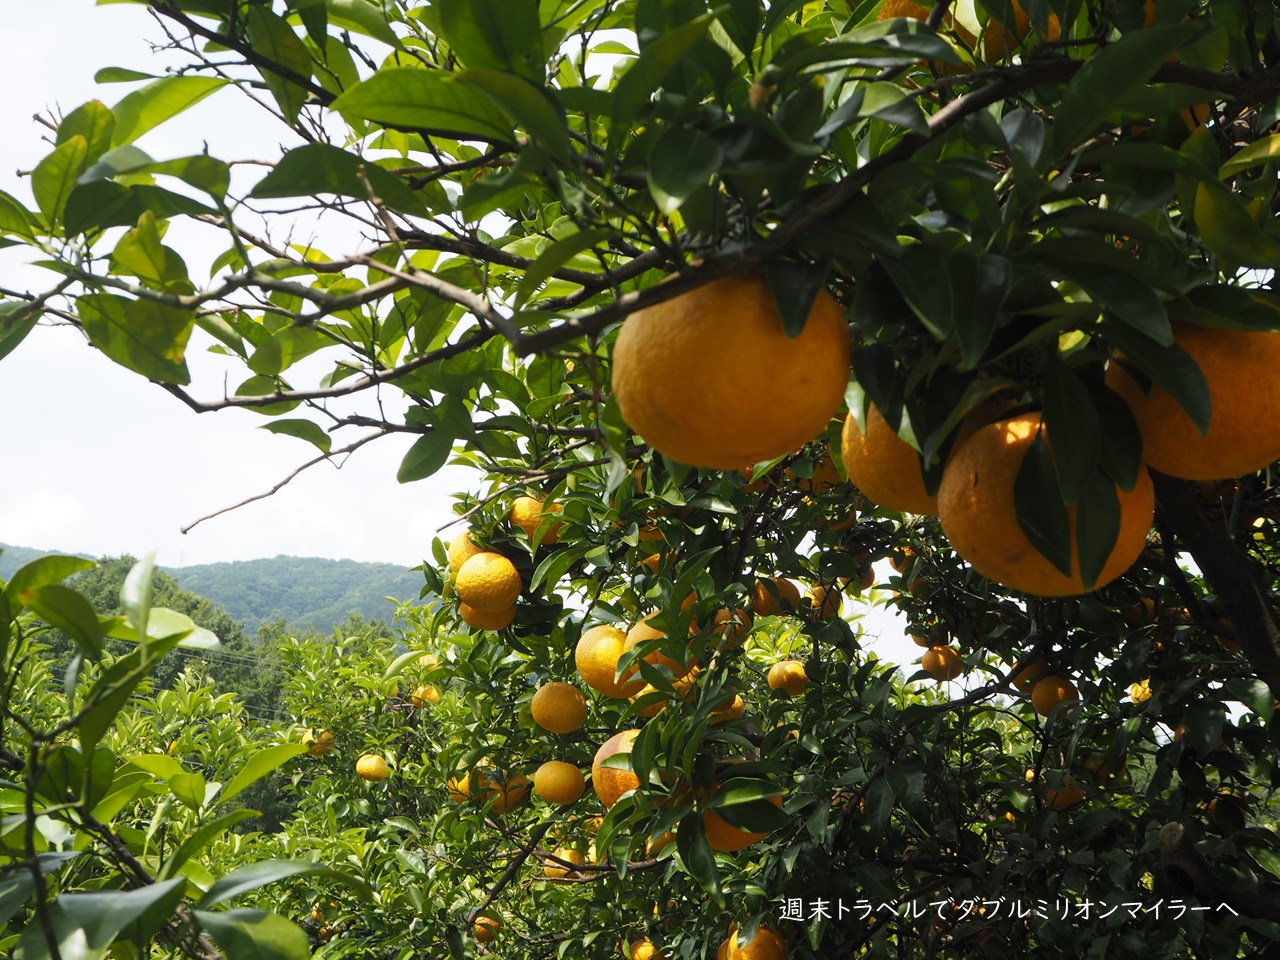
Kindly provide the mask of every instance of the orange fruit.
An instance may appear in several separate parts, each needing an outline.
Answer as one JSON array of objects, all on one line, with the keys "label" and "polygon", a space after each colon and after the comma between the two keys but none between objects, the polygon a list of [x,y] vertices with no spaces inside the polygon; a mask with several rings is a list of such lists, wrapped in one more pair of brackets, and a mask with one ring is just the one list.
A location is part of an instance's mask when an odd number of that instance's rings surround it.
[{"label": "orange fruit", "polygon": [[742,718],[745,714],[745,703],[740,694],[734,694],[732,698],[724,705],[712,711],[711,718],[712,723],[721,723]]},{"label": "orange fruit", "polygon": [[1031,690],[1031,698],[1034,709],[1039,715],[1047,717],[1062,705],[1074,706],[1080,699],[1078,691],[1072,682],[1066,677],[1051,675],[1036,681]]},{"label": "orange fruit", "polygon": [[[923,21],[927,19],[930,12],[930,7],[916,3],[911,0],[885,0],[877,16],[877,20],[884,20],[899,17],[903,17]],[[973,45],[975,37],[962,27],[955,25],[953,16],[949,12],[944,19],[945,26],[955,27],[957,33],[967,44]]]},{"label": "orange fruit", "polygon": [[461,804],[470,798],[470,774],[465,774],[461,779],[453,777],[449,778],[446,783],[446,789],[449,797],[453,802]]},{"label": "orange fruit", "polygon": [[646,937],[632,942],[629,946],[629,954],[630,960],[665,960],[666,954],[660,950]]},{"label": "orange fruit", "polygon": [[1079,804],[1085,797],[1085,792],[1080,783],[1074,777],[1067,777],[1059,789],[1048,787],[1045,791],[1045,804],[1052,809],[1064,810]]},{"label": "orange fruit", "polygon": [[1047,664],[1042,660],[1037,659],[1027,663],[1009,677],[1009,682],[1021,692],[1029,694],[1037,681],[1050,675],[1050,670]]},{"label": "orange fruit", "polygon": [[794,612],[800,607],[800,594],[798,586],[792,581],[782,578],[770,578],[768,582],[758,579],[753,588],[750,602],[753,613],[758,616],[767,616]]},{"label": "orange fruit", "polygon": [[[944,471],[938,497],[941,526],[956,552],[987,578],[1026,593],[1044,596],[1063,596],[1083,593],[1086,589],[1079,575],[1073,508],[1068,511],[1073,575],[1065,576],[1033,546],[1019,526],[1014,508],[1014,487],[1017,473],[1042,424],[1039,413],[1029,413],[982,427],[952,455]],[[1120,508],[1119,536],[1096,582],[1089,589],[1098,589],[1127,570],[1142,552],[1154,513],[1154,492],[1147,470],[1141,469],[1134,491],[1116,490]]]},{"label": "orange fruit", "polygon": [[753,624],[753,616],[750,610],[744,607],[721,608],[714,613],[712,633],[717,636],[722,637],[721,644],[724,649],[735,649],[744,641]]},{"label": "orange fruit", "polygon": [[302,736],[302,744],[307,747],[308,754],[312,756],[323,756],[332,750],[336,742],[336,736],[329,730],[323,730],[318,734],[309,728]]},{"label": "orange fruit", "polygon": [[842,458],[851,482],[872,502],[887,509],[925,515],[937,514],[937,499],[926,492],[919,454],[892,430],[873,404],[867,412],[865,435],[860,429],[852,413],[847,416],[842,432]]},{"label": "orange fruit", "polygon": [[624,420],[653,448],[681,464],[733,471],[792,452],[820,433],[841,405],[850,372],[850,337],[841,308],[825,290],[818,294],[801,333],[792,339],[786,333],[766,281],[757,275],[724,277],[629,316],[620,330],[612,353],[612,388]]},{"label": "orange fruit", "polygon": [[639,730],[632,729],[622,731],[605,741],[596,752],[592,767],[592,786],[606,808],[612,807],[623,794],[641,786],[638,778],[632,771],[602,766],[605,760],[618,753],[629,753]]},{"label": "orange fruit", "polygon": [[[648,614],[634,624],[626,634],[623,653],[630,651],[638,644],[667,637],[665,632],[649,625],[650,620],[659,615],[661,611],[655,611]],[[679,678],[688,673],[692,666],[696,665],[696,660],[690,658],[686,667],[657,650],[653,650],[642,657],[648,664],[665,666],[671,670],[674,677]],[[690,633],[695,632],[696,627],[691,623]]]},{"label": "orange fruit", "polygon": [[389,774],[389,768],[387,762],[382,756],[374,754],[365,754],[360,757],[356,764],[356,774],[368,782],[378,782],[386,779]]},{"label": "orange fruit", "polygon": [[[993,15],[983,34],[983,53],[985,61],[990,63],[1004,59],[1016,50],[1031,29],[1030,19],[1017,0],[1011,0],[1004,14],[998,13]],[[1047,29],[1041,36],[1050,43],[1060,39],[1061,27],[1059,17],[1053,13],[1048,20]],[[1013,24],[1013,31],[1005,24],[1011,19]],[[1012,19],[1007,15],[1012,12]]]},{"label": "orange fruit", "polygon": [[1168,393],[1154,384],[1146,394],[1120,361],[1110,363],[1106,372],[1106,384],[1122,396],[1132,409],[1143,437],[1143,459],[1151,468],[1173,476],[1196,480],[1224,479],[1255,472],[1280,458],[1280,378],[1275,375],[1280,366],[1280,333],[1211,328],[1179,323],[1174,325],[1175,343],[1192,357],[1204,375],[1212,408],[1208,433],[1202,436],[1188,416]]},{"label": "orange fruit", "polygon": [[[524,531],[528,539],[532,542],[539,527],[548,516],[562,511],[562,506],[556,503],[547,504],[542,497],[522,496],[515,499],[510,507],[509,520]],[[541,540],[542,544],[557,544],[563,524],[558,522],[549,526]]]},{"label": "orange fruit", "polygon": [[964,665],[957,651],[952,646],[931,646],[924,654],[922,658],[922,668],[939,682],[956,679],[964,672]]},{"label": "orange fruit", "polygon": [[803,662],[795,660],[785,660],[772,665],[768,673],[767,682],[772,691],[781,689],[793,696],[799,696],[810,683]]},{"label": "orange fruit", "polygon": [[459,600],[478,611],[493,613],[506,610],[514,605],[522,589],[521,579],[514,565],[506,557],[494,552],[481,552],[472,556],[463,563],[457,572],[455,588]]},{"label": "orange fruit", "polygon": [[825,620],[832,620],[839,616],[842,605],[842,595],[839,590],[831,586],[815,585],[810,587],[808,591],[810,616],[816,619]]},{"label": "orange fruit", "polygon": [[[713,808],[708,808],[703,811],[702,818],[708,842],[712,849],[719,852],[735,852],[757,843],[768,835],[767,832],[754,832],[741,829],[730,823]],[[781,797],[769,797],[768,801],[781,809]]]},{"label": "orange fruit", "polygon": [[477,803],[483,804],[493,799],[492,811],[499,813],[505,813],[524,802],[528,797],[530,790],[530,780],[525,776],[518,773],[503,775],[502,771],[492,768],[475,770],[463,784],[459,784],[458,792],[466,795]]},{"label": "orange fruit", "polygon": [[516,608],[514,604],[506,608],[494,611],[487,611],[479,610],[461,601],[458,606],[459,617],[469,626],[476,629],[494,631],[504,629],[514,621],[516,614]]},{"label": "orange fruit", "polygon": [[[586,864],[586,857],[580,851],[570,848],[557,848],[552,855],[559,860],[576,865]],[[552,861],[547,861],[543,868],[543,876],[549,879],[561,879],[572,873],[577,876],[578,872],[569,867],[563,866]]]},{"label": "orange fruit", "polygon": [[448,562],[451,578],[455,577],[462,564],[468,559],[478,553],[483,552],[483,548],[475,543],[472,539],[470,529],[458,533],[450,542],[448,548]]},{"label": "orange fruit", "polygon": [[501,929],[501,921],[495,917],[481,916],[475,919],[473,923],[473,933],[476,940],[481,943],[489,943],[497,936]]},{"label": "orange fruit", "polygon": [[644,686],[644,681],[638,678],[632,679],[631,673],[620,681],[615,679],[618,661],[625,651],[626,637],[618,628],[608,625],[600,625],[584,631],[575,648],[575,666],[585,682],[594,689],[610,697],[622,698],[632,696]]},{"label": "orange fruit", "polygon": [[411,702],[416,707],[422,707],[428,704],[434,704],[440,702],[440,693],[434,685],[429,684],[416,687],[411,694]]},{"label": "orange fruit", "polygon": [[530,704],[533,720],[541,727],[551,733],[562,734],[573,732],[582,726],[587,714],[585,699],[581,691],[567,682],[553,681],[543,684],[535,693]]},{"label": "orange fruit", "polygon": [[728,938],[723,942],[717,955],[717,960],[787,960],[788,952],[781,935],[774,930],[762,926],[758,928],[755,936],[746,945],[738,945],[737,924],[733,923],[730,927]]},{"label": "orange fruit", "polygon": [[585,782],[581,772],[577,766],[563,761],[549,760],[539,766],[532,776],[534,792],[542,799],[559,806],[564,806],[576,802],[585,790]]}]

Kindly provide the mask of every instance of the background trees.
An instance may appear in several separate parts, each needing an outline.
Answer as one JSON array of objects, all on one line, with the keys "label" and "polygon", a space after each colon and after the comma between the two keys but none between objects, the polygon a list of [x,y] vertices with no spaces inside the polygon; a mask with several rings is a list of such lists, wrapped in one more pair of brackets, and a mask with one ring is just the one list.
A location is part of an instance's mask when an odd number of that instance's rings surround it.
[{"label": "background trees", "polygon": [[[31,175],[35,209],[0,195],[0,229],[52,271],[48,290],[8,294],[0,309],[0,353],[11,352],[43,313],[80,325],[89,343],[199,412],[247,406],[318,448],[315,463],[397,432],[417,435],[398,479],[422,479],[452,459],[481,469],[484,485],[460,500],[472,541],[510,561],[521,586],[510,627],[471,630],[455,603],[407,614],[403,654],[376,640],[293,650],[287,700],[300,725],[335,733],[334,751],[293,761],[300,813],[272,838],[216,844],[170,889],[123,857],[153,856],[143,826],[88,831],[107,850],[102,882],[201,904],[166,929],[191,951],[255,936],[282,957],[305,950],[293,927],[207,910],[218,872],[271,852],[340,864],[374,891],[308,866],[254,896],[294,918],[313,900],[308,944],[332,956],[483,952],[604,957],[645,936],[674,957],[710,956],[735,922],[746,939],[763,923],[782,929],[792,955],[1263,955],[1275,945],[1274,708],[1280,685],[1271,471],[1200,485],[1157,475],[1154,531],[1132,568],[1097,591],[1055,600],[1017,593],[982,577],[952,551],[934,518],[871,502],[849,483],[838,418],[799,450],[736,473],[664,459],[628,428],[610,388],[617,321],[724,277],[763,274],[783,327],[798,333],[820,288],[834,295],[850,324],[853,376],[845,400],[860,430],[878,415],[922,456],[907,459],[933,493],[949,452],[983,421],[1037,411],[1047,434],[1017,473],[1016,527],[1050,558],[1094,581],[1117,536],[1118,496],[1143,469],[1141,422],[1107,381],[1107,358],[1163,391],[1202,428],[1227,414],[1264,431],[1274,418],[1266,376],[1229,378],[1224,393],[1174,335],[1188,326],[1264,331],[1276,328],[1275,114],[1280,50],[1271,4],[1041,0],[1018,4],[636,3],[238,4],[149,2],[191,69],[144,83],[110,108],[95,100],[58,119],[55,147]],[[149,157],[133,141],[190,104],[233,83],[276,112],[300,140],[266,171],[208,156]],[[774,577],[896,605],[923,646],[954,646],[966,670],[962,689],[902,678],[875,657],[874,639]],[[526,705],[544,681],[583,682],[574,654],[585,628],[653,616],[614,667],[637,701],[593,693],[582,730],[553,736],[534,726]],[[523,799],[522,777],[550,758],[587,766],[608,736],[639,728],[630,756],[597,766],[633,774],[636,788],[604,811],[587,796],[566,810]],[[6,589],[10,673],[35,691],[32,614],[80,625],[82,655],[96,661],[95,627],[56,586],[69,567],[45,567]],[[31,829],[13,844],[21,950],[39,956],[56,907]],[[245,364],[232,396],[190,383],[183,354],[195,337]],[[284,241],[274,215],[303,207],[346,229],[309,248]],[[35,749],[5,758],[30,822],[48,758]],[[217,236],[225,253],[193,272],[175,237],[178,224]],[[46,711],[63,757],[94,746],[53,718],[78,707],[52,695],[28,705]],[[809,687],[775,694],[764,677],[779,659],[803,660]],[[424,571],[427,589],[450,598],[456,574],[442,541]],[[392,777],[372,787],[355,780],[354,759],[370,751],[389,759]],[[558,507],[533,526],[508,519],[516,496],[535,495]],[[1048,677],[1066,697],[1019,698],[1006,683]],[[136,584],[124,609],[135,638],[150,630]],[[736,389],[788,399],[794,383],[755,380]],[[188,773],[164,765],[164,785],[180,804]],[[476,946],[476,917],[502,921],[496,939]],[[85,828],[83,799],[48,815]],[[402,419],[375,402],[392,389],[408,398]],[[222,814],[195,801],[191,828]],[[750,631],[722,620],[750,607]]]}]

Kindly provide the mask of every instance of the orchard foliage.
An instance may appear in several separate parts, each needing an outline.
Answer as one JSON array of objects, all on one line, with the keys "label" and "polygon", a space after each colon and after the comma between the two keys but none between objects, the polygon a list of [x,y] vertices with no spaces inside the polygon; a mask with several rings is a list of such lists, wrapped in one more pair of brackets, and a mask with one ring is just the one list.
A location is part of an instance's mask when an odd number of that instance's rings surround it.
[{"label": "orchard foliage", "polygon": [[[1117,536],[1117,484],[1128,490],[1142,464],[1141,436],[1127,405],[1103,381],[1109,356],[1166,390],[1203,429],[1214,413],[1202,370],[1173,341],[1177,324],[1270,331],[1280,326],[1276,158],[1280,156],[1280,23],[1274,3],[1251,0],[968,0],[880,20],[881,2],[445,0],[419,6],[388,0],[152,0],[183,68],[159,77],[116,66],[99,75],[131,91],[54,117],[54,146],[30,174],[31,202],[0,193],[0,235],[51,274],[48,287],[0,299],[0,358],[14,351],[43,315],[77,325],[92,346],[199,412],[241,407],[262,413],[266,429],[312,443],[317,464],[394,433],[414,436],[397,478],[411,483],[455,462],[483,476],[457,503],[474,540],[514,563],[522,589],[510,628],[470,630],[454,602],[445,541],[432,545],[423,587],[446,602],[404,613],[399,646],[371,638],[283,649],[287,706],[298,726],[208,739],[189,760],[127,737],[146,673],[164,651],[200,633],[145,601],[145,576],[127,581],[123,618],[98,617],[62,582],[76,563],[51,560],[18,573],[3,592],[5,853],[0,912],[22,957],[216,955],[404,957],[608,957],[646,935],[674,958],[711,957],[730,929],[781,928],[794,956],[1263,956],[1280,944],[1280,850],[1273,797],[1280,667],[1273,471],[1203,486],[1158,476],[1155,531],[1135,566],[1099,591],[1049,602],[986,581],[952,552],[934,519],[875,508],[845,479],[838,420],[794,455],[721,473],[666,460],[628,428],[610,391],[612,345],[623,318],[729,274],[764,275],[785,327],[796,334],[820,288],[834,294],[850,324],[853,374],[845,400],[857,420],[871,402],[918,452],[931,491],[966,418],[986,410],[1039,411],[1053,446],[1036,445],[1017,483],[1017,521],[1048,559],[1069,562],[1072,522],[1090,583]],[[591,694],[583,728],[556,736],[534,726],[527,703],[545,681],[578,682],[573,650],[585,628],[649,616],[662,637],[637,644],[616,666],[652,688],[634,702]],[[198,153],[152,157],[138,143],[180,112],[241,92],[275,114],[293,139],[265,168]],[[525,799],[518,779],[552,758],[588,767],[600,743],[626,728],[641,729],[626,760],[639,786],[604,812],[589,793],[563,810]],[[873,606],[893,607],[927,644],[956,646],[967,671],[960,690],[885,663],[861,620]],[[231,835],[233,788],[277,768],[292,779],[299,813],[271,836]],[[1069,677],[1081,698],[1041,717],[1008,683],[1026,672]],[[77,639],[83,665],[54,688],[38,645],[50,625]],[[232,390],[189,382],[187,349],[209,344],[241,373]],[[779,604],[776,577],[842,593],[845,616]],[[800,659],[811,684],[793,695],[769,690],[769,666]],[[712,850],[717,818],[765,837],[737,853]],[[525,494],[561,508],[530,531],[507,516]],[[281,241],[297,210],[320,215],[317,245]],[[1085,903],[1208,906],[1185,914],[1074,909]],[[758,614],[744,637],[716,627],[717,612],[753,606]],[[390,778],[366,785],[353,770],[365,752],[388,759]],[[302,757],[303,728],[334,733],[334,749]],[[209,264],[187,264],[201,233],[224,251]],[[472,936],[481,918],[502,922],[491,943]],[[403,418],[378,400],[393,389],[407,400]],[[104,634],[134,641],[133,653],[103,649]],[[780,920],[782,904],[799,900],[805,920]],[[158,842],[173,816],[187,839]],[[788,382],[747,385],[786,398]],[[737,694],[742,717],[716,715]]]}]

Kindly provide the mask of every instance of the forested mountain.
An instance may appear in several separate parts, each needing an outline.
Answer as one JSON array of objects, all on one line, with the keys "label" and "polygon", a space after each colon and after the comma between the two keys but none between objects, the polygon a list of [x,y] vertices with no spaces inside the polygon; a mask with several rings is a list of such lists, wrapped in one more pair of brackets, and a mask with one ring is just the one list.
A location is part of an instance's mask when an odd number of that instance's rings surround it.
[{"label": "forested mountain", "polygon": [[[163,568],[184,589],[208,598],[245,626],[251,636],[263,622],[283,620],[292,627],[327,633],[356,611],[362,618],[390,621],[394,607],[385,597],[416,601],[423,582],[422,576],[396,564],[283,556],[274,558]],[[0,544],[0,578],[7,579],[24,564],[50,551]]]}]

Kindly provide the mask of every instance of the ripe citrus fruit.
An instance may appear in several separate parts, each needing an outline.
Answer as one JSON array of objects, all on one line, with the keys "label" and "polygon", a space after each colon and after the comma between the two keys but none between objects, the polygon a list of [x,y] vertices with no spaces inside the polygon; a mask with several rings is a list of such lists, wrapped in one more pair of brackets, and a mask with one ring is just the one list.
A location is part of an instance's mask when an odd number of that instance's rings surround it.
[{"label": "ripe citrus fruit", "polygon": [[1021,692],[1029,694],[1037,681],[1050,675],[1050,669],[1044,661],[1038,659],[1027,663],[1009,677],[1009,682]]},{"label": "ripe citrus fruit", "polygon": [[738,945],[737,923],[730,925],[729,937],[723,942],[717,955],[717,960],[787,960],[788,952],[782,937],[774,930],[762,926],[758,928],[755,936],[746,945]]},{"label": "ripe citrus fruit", "polygon": [[[560,848],[555,850],[553,854],[557,859],[577,865],[586,864],[586,856],[576,849],[568,848]],[[577,872],[568,867],[551,862],[547,862],[543,869],[543,876],[549,879],[561,879],[572,873],[577,876]]]},{"label": "ripe citrus fruit", "polygon": [[768,616],[783,613],[794,613],[800,606],[800,594],[798,586],[792,581],[782,578],[771,578],[767,581],[758,579],[753,588],[750,601],[753,613],[758,616]]},{"label": "ripe citrus fruit", "polygon": [[852,414],[847,415],[842,432],[842,456],[850,481],[872,502],[887,509],[925,515],[937,514],[937,499],[926,492],[919,453],[893,431],[877,409],[872,405],[867,412],[865,435],[859,428]]},{"label": "ripe citrus fruit", "polygon": [[476,629],[496,631],[507,628],[514,621],[516,613],[515,603],[508,607],[494,611],[487,611],[479,610],[461,601],[458,606],[459,617],[469,626]]},{"label": "ripe citrus fruit", "polygon": [[501,921],[495,917],[485,916],[475,918],[473,925],[474,938],[481,943],[489,943],[497,936],[501,929]]},{"label": "ripe citrus fruit", "polygon": [[772,690],[782,689],[792,696],[799,696],[810,683],[803,662],[795,660],[786,660],[773,664],[768,673],[767,681]]},{"label": "ripe citrus fruit", "polygon": [[440,702],[440,693],[434,685],[429,684],[416,687],[411,694],[411,701],[415,707],[421,707],[428,704],[434,704]]},{"label": "ripe citrus fruit", "polygon": [[556,760],[547,760],[535,771],[532,778],[535,792],[540,797],[550,803],[560,806],[571,804],[577,801],[585,789],[584,777],[578,767],[567,762]]},{"label": "ripe citrus fruit", "polygon": [[470,774],[466,774],[460,778],[450,778],[446,784],[446,790],[451,800],[456,803],[462,803],[466,801],[470,798]]},{"label": "ripe citrus fruit", "polygon": [[665,960],[666,954],[658,949],[647,937],[633,942],[629,945],[629,952],[630,960]]},{"label": "ripe citrus fruit", "polygon": [[839,616],[842,605],[842,595],[839,590],[830,586],[814,585],[809,587],[808,593],[809,603],[809,613],[812,618],[823,620],[832,620]]},{"label": "ripe citrus fruit", "polygon": [[[982,427],[952,455],[944,471],[938,497],[941,526],[956,552],[987,578],[1024,592],[1042,596],[1063,596],[1083,593],[1086,589],[1079,573],[1073,508],[1068,512],[1073,574],[1066,577],[1034,547],[1018,525],[1014,503],[1015,480],[1020,466],[1042,426],[1039,413],[1029,413]],[[1136,560],[1144,547],[1154,512],[1154,492],[1147,470],[1141,469],[1134,491],[1116,490],[1120,508],[1119,536],[1095,583],[1088,589],[1097,589],[1119,576]]]},{"label": "ripe citrus fruit", "polygon": [[[562,505],[555,503],[546,504],[540,497],[522,496],[513,501],[509,514],[511,522],[523,530],[528,538],[532,542],[539,527],[548,516],[562,511]],[[564,523],[556,523],[550,525],[541,540],[541,544],[555,544],[558,540]]]},{"label": "ripe citrus fruit", "polygon": [[724,704],[711,712],[711,723],[721,723],[739,719],[745,715],[745,703],[740,694],[734,694],[732,698]]},{"label": "ripe citrus fruit", "polygon": [[524,802],[528,797],[530,790],[530,783],[528,778],[522,774],[512,773],[504,777],[501,771],[491,768],[473,771],[468,779],[468,796],[478,803],[483,804],[494,799],[492,810],[499,813],[505,813]]},{"label": "ripe citrus fruit", "polygon": [[719,279],[633,314],[624,322],[613,350],[612,388],[625,421],[652,447],[677,462],[729,471],[791,453],[821,432],[841,404],[851,368],[848,326],[836,301],[824,291],[819,292],[800,335],[788,337],[767,284],[762,277],[733,276]]},{"label": "ripe citrus fruit", "polygon": [[378,782],[386,779],[389,774],[389,768],[387,762],[382,756],[374,754],[364,754],[358,760],[356,766],[356,774],[368,782]]},{"label": "ripe citrus fruit", "polygon": [[1045,791],[1045,804],[1052,809],[1064,810],[1074,806],[1082,801],[1086,795],[1080,783],[1074,777],[1067,777],[1060,788],[1047,787]]},{"label": "ripe citrus fruit", "polygon": [[629,753],[640,730],[631,729],[622,731],[605,741],[597,751],[593,760],[592,771],[592,786],[606,808],[612,807],[623,794],[640,787],[639,778],[631,771],[603,766],[605,760],[618,753]]},{"label": "ripe citrus fruit", "polygon": [[586,703],[582,692],[568,682],[554,681],[543,684],[535,693],[530,704],[532,717],[539,726],[551,733],[561,734],[573,732],[581,727],[586,717]]},{"label": "ripe citrus fruit", "polygon": [[924,654],[922,658],[922,668],[939,682],[957,679],[964,671],[964,664],[957,651],[952,646],[931,646]]},{"label": "ripe citrus fruit", "polygon": [[302,744],[306,746],[310,756],[323,756],[332,750],[336,742],[336,737],[330,730],[324,730],[317,734],[309,728],[302,736]]},{"label": "ripe citrus fruit", "polygon": [[[636,622],[627,633],[624,645],[624,652],[628,652],[638,644],[667,637],[665,631],[652,626],[648,623],[662,611],[654,611]],[[655,649],[641,657],[649,664],[667,666],[676,678],[683,677],[697,663],[691,656],[685,666],[664,654],[661,650]],[[697,628],[691,624],[690,633],[694,632]]]},{"label": "ripe citrus fruit", "polygon": [[468,559],[478,553],[483,552],[483,548],[475,544],[471,537],[471,530],[464,530],[455,536],[450,542],[448,548],[448,562],[451,577],[455,577],[462,564]]},{"label": "ripe citrus fruit", "polygon": [[1032,686],[1031,697],[1033,707],[1038,714],[1047,717],[1065,703],[1068,708],[1080,701],[1078,690],[1070,680],[1063,676],[1050,675],[1039,680]]},{"label": "ripe citrus fruit", "polygon": [[622,698],[634,695],[644,686],[644,681],[629,675],[620,682],[615,679],[618,661],[625,649],[626,636],[614,626],[600,625],[584,631],[575,648],[575,666],[583,680],[592,688],[611,697]]},{"label": "ripe citrus fruit", "polygon": [[[703,810],[702,817],[707,840],[712,849],[719,852],[735,852],[752,845],[764,839],[769,833],[744,830],[732,824],[713,808]],[[769,797],[768,801],[781,809],[781,797]]]},{"label": "ripe citrus fruit", "polygon": [[520,576],[514,565],[505,557],[495,552],[482,552],[474,555],[464,562],[458,571],[456,579],[456,592],[461,601],[476,610],[487,612],[503,611],[515,604],[522,587]]},{"label": "ripe citrus fruit", "polygon": [[1143,458],[1151,468],[1173,476],[1198,480],[1224,479],[1255,472],[1280,458],[1280,365],[1280,332],[1247,331],[1174,324],[1175,341],[1199,366],[1208,387],[1211,409],[1208,434],[1202,436],[1190,418],[1167,392],[1155,385],[1146,394],[1121,361],[1112,361],[1106,372],[1106,384],[1122,396],[1133,410],[1143,437]]}]

